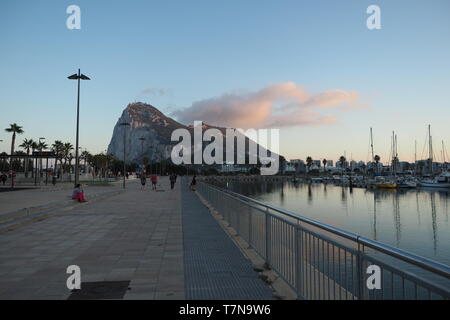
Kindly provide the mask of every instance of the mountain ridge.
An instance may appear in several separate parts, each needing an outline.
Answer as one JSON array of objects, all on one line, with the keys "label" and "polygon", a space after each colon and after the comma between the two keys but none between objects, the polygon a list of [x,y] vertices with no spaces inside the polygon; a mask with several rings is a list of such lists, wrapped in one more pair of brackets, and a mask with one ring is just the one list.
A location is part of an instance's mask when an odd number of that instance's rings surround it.
[{"label": "mountain ridge", "polygon": [[[151,162],[157,162],[171,158],[172,147],[179,143],[176,141],[171,141],[171,135],[174,130],[182,128],[190,131],[193,138],[193,125],[185,125],[164,114],[158,109],[152,105],[141,102],[134,102],[128,104],[119,118],[114,128],[112,137],[108,147],[107,153],[113,155],[119,159],[123,159],[124,150],[123,149],[124,130],[127,130],[126,135],[126,154],[127,162],[141,163],[146,156]],[[217,129],[225,136],[227,128],[215,126],[203,123],[203,130],[213,128]],[[124,122],[129,123],[131,126],[120,126]],[[249,138],[245,137],[247,146]],[[248,153],[246,147],[246,155]],[[144,140],[139,139],[144,138]]]}]

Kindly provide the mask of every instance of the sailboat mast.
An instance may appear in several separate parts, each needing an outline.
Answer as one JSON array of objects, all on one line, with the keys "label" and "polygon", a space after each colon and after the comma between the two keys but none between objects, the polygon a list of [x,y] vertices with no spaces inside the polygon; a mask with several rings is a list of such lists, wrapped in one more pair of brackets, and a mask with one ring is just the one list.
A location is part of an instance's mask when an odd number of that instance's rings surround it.
[{"label": "sailboat mast", "polygon": [[394,175],[395,165],[394,157],[395,155],[395,149],[394,151],[395,145],[395,138],[394,131],[392,131],[391,146],[391,174]]},{"label": "sailboat mast", "polygon": [[394,160],[395,174],[395,176],[397,172],[398,158],[398,153],[397,138],[397,134],[395,134],[395,156]]},{"label": "sailboat mast", "polygon": [[372,162],[374,161],[374,154],[373,141],[373,137],[372,126],[370,129],[370,136],[371,146]]},{"label": "sailboat mast", "polygon": [[432,142],[431,129],[431,125],[428,126],[429,144],[429,166],[430,174],[432,174],[433,170],[432,166],[433,164],[433,157]]},{"label": "sailboat mast", "polygon": [[415,159],[414,164],[414,172],[416,177],[417,173],[417,140],[415,140],[415,146],[414,161]]}]

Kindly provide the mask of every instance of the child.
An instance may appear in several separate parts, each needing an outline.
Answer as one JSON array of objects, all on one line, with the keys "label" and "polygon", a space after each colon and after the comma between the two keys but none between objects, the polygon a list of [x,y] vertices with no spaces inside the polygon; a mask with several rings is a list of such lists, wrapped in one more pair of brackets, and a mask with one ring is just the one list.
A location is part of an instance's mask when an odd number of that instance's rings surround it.
[{"label": "child", "polygon": [[73,191],[72,198],[74,200],[78,200],[80,202],[85,202],[87,201],[84,196],[84,193],[82,189],[80,184],[77,184],[74,189]]}]

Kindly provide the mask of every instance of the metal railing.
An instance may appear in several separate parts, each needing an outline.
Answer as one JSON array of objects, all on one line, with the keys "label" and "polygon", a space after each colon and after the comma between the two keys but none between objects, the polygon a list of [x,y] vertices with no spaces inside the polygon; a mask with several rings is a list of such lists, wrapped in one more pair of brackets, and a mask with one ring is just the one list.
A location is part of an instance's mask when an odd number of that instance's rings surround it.
[{"label": "metal railing", "polygon": [[359,300],[364,299],[450,299],[450,267],[405,251],[314,220],[294,213],[200,181],[197,190],[202,196],[230,225],[270,266],[297,294],[299,299]]}]

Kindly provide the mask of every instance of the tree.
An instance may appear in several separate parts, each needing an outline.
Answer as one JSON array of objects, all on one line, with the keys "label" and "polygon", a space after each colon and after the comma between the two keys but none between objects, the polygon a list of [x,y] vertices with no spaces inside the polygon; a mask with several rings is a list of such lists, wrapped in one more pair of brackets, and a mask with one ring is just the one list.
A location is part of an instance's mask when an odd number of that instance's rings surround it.
[{"label": "tree", "polygon": [[[30,154],[30,150],[34,147],[35,143],[32,139],[24,139],[22,143],[19,147],[23,148],[26,152],[27,156],[31,155]],[[25,162],[24,168],[25,172],[25,177],[28,177],[28,169],[30,161],[28,157]]]},{"label": "tree", "polygon": [[[45,142],[41,141],[39,141],[39,144],[38,142],[37,147],[38,151],[42,152],[43,150],[48,148],[48,146]],[[42,158],[40,158],[39,165],[39,172],[42,172]]]},{"label": "tree", "polygon": [[86,174],[86,165],[88,161],[88,160],[91,156],[91,154],[86,150],[82,152],[80,156],[80,159],[84,160],[84,170]]},{"label": "tree", "polygon": [[71,152],[74,148],[72,144],[69,142],[65,143],[64,143],[62,147],[62,156],[64,159],[64,163],[63,170],[64,174],[67,170],[67,163],[69,160],[69,166],[71,163],[71,159],[72,161],[73,156],[71,153]]},{"label": "tree", "polygon": [[52,145],[52,150],[54,153],[56,157],[55,163],[55,167],[54,170],[56,174],[56,169],[58,158],[60,162],[60,167],[62,167],[63,153],[64,144],[60,140],[56,140]]},{"label": "tree", "polygon": [[313,162],[312,157],[308,156],[306,159],[306,164],[308,168],[308,172],[310,168],[311,167]]},{"label": "tree", "polygon": [[279,172],[282,174],[286,173],[285,172],[286,166],[286,162],[287,162],[285,158],[283,156],[279,156]]},{"label": "tree", "polygon": [[366,164],[362,164],[360,167],[364,173],[365,171],[366,173],[366,168],[367,168]]},{"label": "tree", "polygon": [[346,158],[344,156],[340,156],[339,160],[341,168],[345,168],[345,166]]},{"label": "tree", "polygon": [[45,142],[41,141],[37,144],[37,149],[40,151],[42,151],[47,148],[48,148],[48,146]]},{"label": "tree", "polygon": [[379,155],[375,155],[374,158],[376,165],[376,171],[374,172],[378,173],[378,164],[380,160],[381,159]]},{"label": "tree", "polygon": [[327,160],[324,158],[322,162],[324,167],[324,173],[326,170]]},{"label": "tree", "polygon": [[6,132],[12,132],[11,151],[11,155],[15,154],[14,153],[15,146],[16,134],[22,134],[24,131],[21,126],[20,126],[15,123],[11,124],[10,123],[10,127],[5,129]]}]

